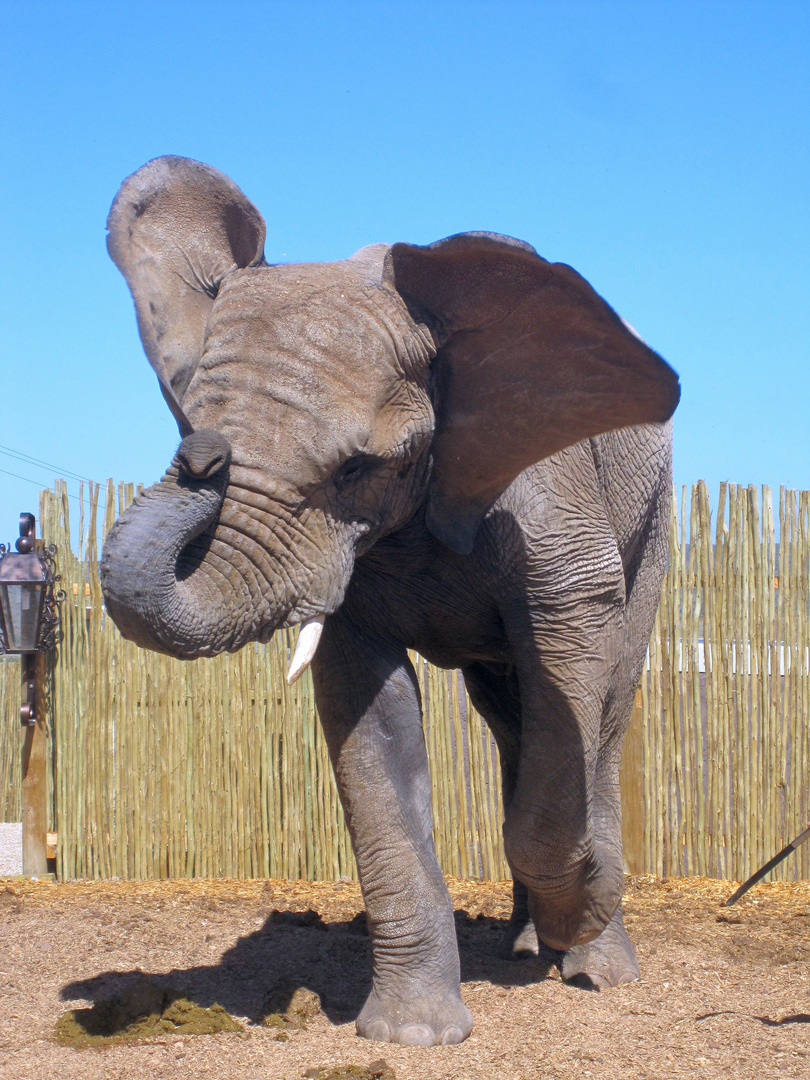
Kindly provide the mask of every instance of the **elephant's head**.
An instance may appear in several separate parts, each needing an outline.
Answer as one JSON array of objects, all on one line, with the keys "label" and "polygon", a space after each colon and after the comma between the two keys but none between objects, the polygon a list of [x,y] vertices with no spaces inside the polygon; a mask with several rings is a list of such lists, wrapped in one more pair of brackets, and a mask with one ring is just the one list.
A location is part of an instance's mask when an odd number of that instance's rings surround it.
[{"label": "elephant's head", "polygon": [[141,339],[184,438],[165,477],[138,497],[107,536],[101,569],[106,606],[124,635],[147,647],[186,658],[232,650],[300,621],[315,627],[341,604],[357,557],[425,506],[428,528],[460,554],[471,552],[478,524],[494,500],[524,468],[568,445],[611,428],[668,419],[678,401],[678,379],[573,269],[541,259],[528,244],[484,232],[458,235],[428,246],[375,245],[337,263],[267,266],[263,254],[263,217],[228,178],[208,166],[181,157],[154,159],[124,182],[110,212],[108,247],[134,294]]}]

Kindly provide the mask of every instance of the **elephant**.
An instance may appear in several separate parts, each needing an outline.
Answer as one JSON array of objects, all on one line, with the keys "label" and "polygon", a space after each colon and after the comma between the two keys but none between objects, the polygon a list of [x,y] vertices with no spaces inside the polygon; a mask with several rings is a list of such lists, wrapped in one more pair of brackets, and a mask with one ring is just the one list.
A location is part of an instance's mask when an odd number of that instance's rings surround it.
[{"label": "elephant", "polygon": [[373,986],[355,1024],[361,1037],[412,1045],[452,1044],[469,1036],[472,1019],[460,996],[460,969],[452,906],[433,846],[430,786],[418,684],[407,650],[462,673],[472,701],[494,733],[502,768],[505,852],[515,881],[506,949],[515,955],[552,949],[565,979],[606,987],[638,977],[637,959],[622,922],[623,871],[618,776],[621,742],[642,668],[665,569],[671,485],[671,418],[680,396],[678,376],[571,266],[545,261],[529,243],[491,232],[464,232],[427,245],[375,244],[335,262],[270,265],[264,258],[265,222],[256,208],[228,176],[195,160],[169,156],[153,159],[122,183],[108,218],[108,249],[132,292],[142,344],[179,428],[180,445],[164,477],[140,494],[107,534],[100,567],[106,609],[126,639],[186,660],[269,640],[277,628],[301,625],[288,679],[311,667],[317,706],[355,853],[372,945]]}]

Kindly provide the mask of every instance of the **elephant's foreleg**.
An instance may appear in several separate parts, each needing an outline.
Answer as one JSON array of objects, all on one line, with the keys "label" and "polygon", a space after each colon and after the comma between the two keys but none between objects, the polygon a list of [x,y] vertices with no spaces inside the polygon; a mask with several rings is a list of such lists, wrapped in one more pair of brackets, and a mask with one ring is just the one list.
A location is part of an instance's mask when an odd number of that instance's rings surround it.
[{"label": "elephant's foreleg", "polygon": [[318,705],[356,857],[367,914],[373,953],[373,988],[357,1022],[358,1033],[370,1039],[416,1045],[458,1043],[468,1036],[473,1022],[460,997],[460,969],[451,901],[436,858],[432,836],[431,789],[421,721],[420,697],[415,674],[403,647],[362,636],[340,612],[327,620],[313,667]]}]

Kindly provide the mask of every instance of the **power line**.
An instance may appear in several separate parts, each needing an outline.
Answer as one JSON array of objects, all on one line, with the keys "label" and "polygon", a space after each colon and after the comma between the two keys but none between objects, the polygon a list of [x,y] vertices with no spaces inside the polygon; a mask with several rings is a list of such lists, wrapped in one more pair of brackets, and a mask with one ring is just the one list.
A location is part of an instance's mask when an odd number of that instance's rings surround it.
[{"label": "power line", "polygon": [[[41,481],[37,481],[3,469],[0,469],[0,473],[16,478],[35,485],[42,491],[43,485]],[[68,497],[69,498],[75,501],[91,503],[90,496],[86,495],[83,500],[78,496],[67,493]]]},{"label": "power line", "polygon": [[[48,468],[63,476],[77,481],[95,483],[87,477],[76,473],[70,470],[28,455],[9,447],[0,445],[0,453],[35,466]],[[17,477],[21,479],[27,479],[23,477]]]},{"label": "power line", "polygon": [[41,488],[42,486],[41,482],[33,480],[30,478],[22,476],[4,469],[0,469],[0,473],[11,476],[18,479],[34,484],[35,484]]}]

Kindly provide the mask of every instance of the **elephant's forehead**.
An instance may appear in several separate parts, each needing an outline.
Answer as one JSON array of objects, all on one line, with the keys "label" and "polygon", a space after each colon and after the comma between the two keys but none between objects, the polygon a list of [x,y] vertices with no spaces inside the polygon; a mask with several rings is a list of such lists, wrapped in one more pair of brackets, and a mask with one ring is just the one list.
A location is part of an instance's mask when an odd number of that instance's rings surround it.
[{"label": "elephant's forehead", "polygon": [[391,294],[364,281],[356,270],[319,263],[315,266],[261,267],[235,274],[226,280],[209,317],[204,354],[184,398],[184,408],[194,426],[213,426],[233,441],[235,453],[248,465],[253,457],[266,462],[268,454],[288,459],[293,467],[320,470],[372,443],[382,413],[395,404],[403,389],[403,374],[400,356],[410,327]]},{"label": "elephant's forehead", "polygon": [[227,278],[210,314],[202,367],[211,370],[223,363],[240,362],[260,369],[262,377],[303,378],[323,377],[327,382],[332,378],[361,375],[382,390],[399,373],[397,361],[403,337],[411,331],[404,307],[386,290],[368,283],[348,264],[293,267],[259,267],[234,274]]}]

